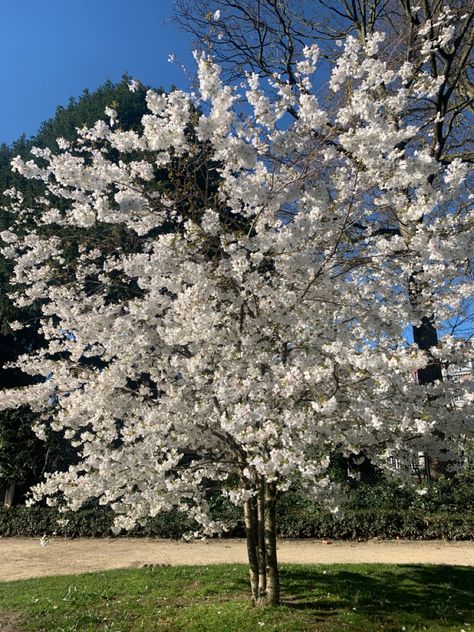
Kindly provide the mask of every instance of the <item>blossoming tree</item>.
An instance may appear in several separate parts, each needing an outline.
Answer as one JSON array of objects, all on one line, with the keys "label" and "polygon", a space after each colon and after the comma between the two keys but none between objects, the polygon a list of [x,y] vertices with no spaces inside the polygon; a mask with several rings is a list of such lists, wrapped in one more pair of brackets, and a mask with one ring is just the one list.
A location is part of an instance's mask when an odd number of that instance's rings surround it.
[{"label": "blossoming tree", "polygon": [[[16,259],[17,302],[40,301],[46,348],[17,359],[23,370],[45,378],[26,389],[2,391],[3,408],[27,403],[78,447],[82,460],[66,472],[52,473],[32,493],[75,511],[91,497],[114,508],[117,531],[174,507],[187,511],[208,535],[226,527],[208,516],[209,487],[244,507],[252,596],[254,603],[279,603],[275,513],[277,493],[295,483],[328,500],[334,492],[327,474],[330,453],[365,454],[383,468],[391,455],[416,452],[421,447],[450,452],[470,433],[467,384],[415,385],[410,373],[431,363],[457,360],[469,353],[466,341],[446,336],[430,356],[404,338],[404,328],[431,313],[438,324],[450,319],[461,307],[468,292],[469,197],[465,182],[467,167],[458,159],[444,166],[435,160],[429,138],[405,115],[413,101],[432,98],[438,83],[409,64],[393,69],[377,55],[384,36],[376,33],[364,43],[349,37],[329,82],[333,92],[345,92],[334,113],[320,107],[311,80],[317,64],[318,47],[308,47],[297,71],[298,90],[276,77],[269,88],[250,74],[243,92],[222,84],[219,68],[208,57],[198,57],[200,97],[176,91],[166,96],[148,92],[149,113],[142,119],[142,132],[122,131],[112,108],[109,121],[80,131],[74,145],[59,140],[59,153],[37,149],[35,161],[14,160],[13,167],[26,177],[42,180],[47,190],[35,209],[24,208],[20,191],[10,191],[18,219],[16,228],[2,233],[5,254]],[[88,227],[117,222],[140,237],[140,246],[130,251],[85,243],[73,268],[66,269],[57,227]],[[395,237],[384,230],[388,217],[396,216],[404,231]],[[180,174],[172,187],[161,185],[163,173]]]}]

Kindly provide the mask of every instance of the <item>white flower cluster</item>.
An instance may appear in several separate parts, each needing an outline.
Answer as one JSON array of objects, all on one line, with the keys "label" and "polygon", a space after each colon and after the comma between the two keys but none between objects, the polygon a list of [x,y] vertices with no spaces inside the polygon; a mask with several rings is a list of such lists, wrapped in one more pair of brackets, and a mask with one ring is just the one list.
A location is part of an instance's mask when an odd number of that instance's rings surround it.
[{"label": "white flower cluster", "polygon": [[[223,527],[207,518],[206,481],[215,480],[234,503],[250,498],[260,476],[284,489],[294,481],[302,481],[322,497],[329,495],[328,455],[337,450],[347,455],[363,452],[381,466],[392,453],[454,447],[460,437],[472,436],[466,384],[418,386],[410,375],[431,361],[424,352],[404,340],[405,327],[431,313],[440,322],[449,317],[467,296],[466,263],[470,247],[465,185],[466,165],[456,160],[448,168],[434,161],[427,140],[405,115],[408,99],[420,99],[416,82],[407,87],[413,68],[390,69],[378,52],[384,36],[376,34],[364,44],[349,37],[329,84],[337,92],[350,79],[352,88],[335,113],[323,109],[310,89],[308,76],[315,71],[319,52],[312,46],[299,66],[300,91],[276,80],[271,94],[249,76],[245,107],[236,115],[237,90],[223,84],[217,64],[205,57],[197,57],[202,102],[195,110],[192,97],[178,90],[168,95],[148,92],[142,133],[122,131],[113,109],[106,112],[111,120],[81,131],[76,144],[59,143],[61,153],[41,152],[35,161],[13,160],[13,168],[25,177],[43,180],[49,196],[37,223],[91,227],[98,221],[121,225],[139,236],[141,246],[134,252],[84,245],[66,284],[59,283],[57,269],[64,264],[61,238],[44,236],[40,229],[1,232],[4,254],[14,259],[18,304],[41,299],[46,347],[19,359],[22,370],[44,376],[44,381],[23,389],[2,391],[0,401],[3,408],[27,404],[45,413],[38,434],[50,423],[78,446],[83,459],[66,472],[50,474],[35,490],[35,498],[62,496],[73,510],[93,496],[117,511],[116,528],[127,528],[172,506],[187,510],[208,533]],[[196,175],[208,164],[209,187],[185,192],[162,185],[163,171],[184,173],[197,160]],[[470,351],[442,340],[437,351],[444,362]],[[20,219],[29,213],[14,195],[11,208]],[[117,279],[128,290],[120,300],[111,299]],[[298,115],[293,122],[278,125],[290,106]],[[466,403],[460,414],[449,388]],[[114,161],[110,148],[130,156]],[[386,229],[388,224],[400,228],[395,238]],[[421,290],[413,297],[413,278]]]}]

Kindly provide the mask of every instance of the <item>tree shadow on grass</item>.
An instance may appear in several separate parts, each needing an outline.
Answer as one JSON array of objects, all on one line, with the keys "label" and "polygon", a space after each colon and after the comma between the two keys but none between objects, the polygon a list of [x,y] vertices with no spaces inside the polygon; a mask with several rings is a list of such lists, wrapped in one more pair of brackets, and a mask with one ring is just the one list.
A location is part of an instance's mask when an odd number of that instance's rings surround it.
[{"label": "tree shadow on grass", "polygon": [[460,567],[404,565],[389,568],[379,565],[359,567],[355,566],[333,567],[323,569],[316,567],[282,567],[283,603],[293,610],[314,610],[315,621],[322,621],[344,611],[357,611],[358,616],[368,620],[391,621],[395,612],[399,620],[405,618],[422,623],[441,622],[452,625],[459,624],[461,629],[465,621],[474,621],[474,602],[472,598],[472,588],[474,584],[474,568]]}]

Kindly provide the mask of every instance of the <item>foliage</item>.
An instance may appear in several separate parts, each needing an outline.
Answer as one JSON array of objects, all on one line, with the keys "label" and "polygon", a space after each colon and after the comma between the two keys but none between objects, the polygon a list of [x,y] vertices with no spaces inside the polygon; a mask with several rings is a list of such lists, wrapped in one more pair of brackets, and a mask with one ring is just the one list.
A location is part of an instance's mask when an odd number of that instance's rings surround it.
[{"label": "foliage", "polygon": [[248,573],[244,566],[154,567],[143,569],[112,571],[74,576],[53,577],[0,584],[0,621],[12,629],[28,632],[56,632],[62,631],[101,632],[171,631],[194,632],[253,632],[260,629],[276,632],[341,632],[375,632],[381,630],[428,630],[432,632],[458,632],[474,624],[474,613],[470,591],[474,578],[474,568],[434,566],[378,565],[283,565],[282,572],[285,588],[282,606],[277,609],[251,609],[245,594]]},{"label": "foliage", "polygon": [[[414,488],[407,486],[402,488],[388,480],[375,485],[365,484],[351,490],[347,497],[342,515],[336,516],[313,500],[295,491],[282,492],[277,505],[277,521],[279,538],[322,538],[363,540],[375,537],[385,539],[403,538],[421,540],[439,539],[454,540],[474,540],[474,512],[468,508],[474,507],[474,485],[471,477],[456,477],[436,481],[425,495],[419,495]],[[67,514],[67,524],[61,527],[57,521],[65,517],[54,507],[16,507],[6,510],[0,510],[0,536],[30,537],[56,534],[60,537],[110,537],[114,514],[109,508],[92,505],[86,508]],[[197,529],[198,525],[181,513],[173,511],[161,513],[128,532],[132,536],[146,536],[170,538],[178,538]],[[221,521],[229,526],[224,536],[243,537],[245,532],[242,509],[215,495],[210,502],[210,512],[213,520]]]},{"label": "foliage", "polygon": [[[0,443],[0,486],[5,487],[13,483],[25,483],[30,480],[32,484],[41,479],[42,469],[41,457],[44,445],[34,434],[31,429],[32,421],[28,409],[26,414],[20,409],[19,413],[15,411],[5,411],[2,415],[1,420]],[[25,415],[30,423],[24,423]],[[13,452],[11,448],[12,444],[16,446]]]},{"label": "foliage", "polygon": [[[101,507],[87,508],[67,514],[67,524],[58,524],[58,519],[64,519],[64,515],[60,514],[56,508],[40,506],[30,507],[16,506],[9,509],[0,509],[0,535],[15,537],[38,537],[45,535],[63,537],[110,537],[114,516],[110,508]],[[168,512],[148,520],[146,524],[139,526],[129,532],[129,536],[150,536],[168,538],[178,538],[196,526],[192,522],[186,519],[184,515],[173,512]]]},{"label": "foliage", "polygon": [[[145,92],[145,87],[141,86],[132,94],[128,88],[129,79],[125,74],[118,84],[108,81],[92,92],[86,89],[77,99],[71,98],[67,106],[58,106],[54,116],[50,119],[42,123],[37,133],[31,138],[22,137],[10,145],[0,144],[0,189],[1,193],[12,186],[16,186],[20,183],[17,174],[11,171],[10,162],[15,156],[20,155],[26,159],[31,158],[31,149],[36,146],[53,150],[57,149],[57,139],[62,138],[71,141],[76,137],[77,129],[94,124],[97,120],[106,118],[105,111],[106,107],[115,107],[120,116],[122,124],[125,129],[138,129],[142,116],[146,113]],[[33,200],[37,189],[37,183],[30,182],[32,193],[29,199]],[[28,185],[22,184],[22,191],[26,194]]]}]

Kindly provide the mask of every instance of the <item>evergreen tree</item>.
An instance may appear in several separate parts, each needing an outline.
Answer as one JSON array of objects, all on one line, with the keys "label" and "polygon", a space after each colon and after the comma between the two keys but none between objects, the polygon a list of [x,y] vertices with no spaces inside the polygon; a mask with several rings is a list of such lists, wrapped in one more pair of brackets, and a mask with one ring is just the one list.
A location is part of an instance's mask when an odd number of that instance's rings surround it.
[{"label": "evergreen tree", "polygon": [[[94,91],[84,90],[79,99],[71,98],[67,106],[59,106],[52,118],[42,123],[37,134],[30,139],[23,135],[11,145],[0,144],[0,231],[10,227],[14,221],[14,216],[8,209],[11,201],[5,191],[20,185],[25,203],[35,209],[35,199],[43,193],[43,184],[36,180],[26,181],[11,170],[11,161],[18,155],[27,161],[33,157],[31,151],[33,147],[48,148],[55,152],[58,148],[57,139],[62,138],[68,141],[75,138],[77,128],[92,126],[97,120],[108,120],[104,110],[108,107],[117,110],[123,130],[140,130],[141,119],[147,110],[145,98],[147,88],[140,86],[132,93],[129,88],[129,77],[125,74],[119,83],[115,84],[109,81]],[[50,432],[45,442],[38,440],[32,430],[36,416],[26,406],[13,411],[0,412],[0,488],[16,483],[21,493],[40,480],[45,471],[61,469],[74,460],[74,452],[68,448],[58,433]],[[9,296],[13,264],[0,255],[0,387],[7,388],[31,384],[33,379],[27,374],[5,367],[20,355],[41,347],[43,340],[37,326],[40,304],[21,309],[14,306]],[[111,248],[122,246],[129,250],[137,247],[137,239],[133,240],[119,227],[99,225],[88,231],[82,232],[55,227],[47,229],[58,234],[67,245],[65,269],[73,269],[80,243],[96,241],[108,242]],[[19,331],[14,331],[10,325],[15,321],[28,325]]]}]

